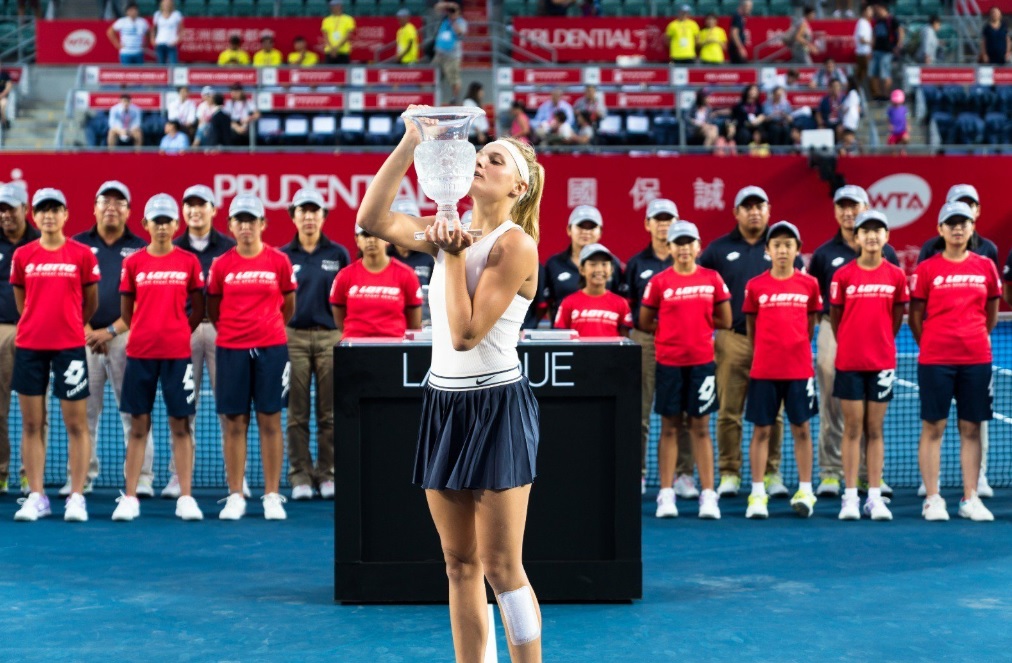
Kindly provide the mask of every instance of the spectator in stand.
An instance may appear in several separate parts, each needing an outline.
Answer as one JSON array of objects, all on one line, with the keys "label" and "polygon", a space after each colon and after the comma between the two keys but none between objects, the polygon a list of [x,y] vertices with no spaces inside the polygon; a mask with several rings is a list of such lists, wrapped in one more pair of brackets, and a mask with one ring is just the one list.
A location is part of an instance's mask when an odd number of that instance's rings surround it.
[{"label": "spectator in stand", "polygon": [[5,130],[10,128],[10,122],[7,113],[7,109],[9,102],[11,93],[14,89],[14,85],[10,75],[6,70],[0,67],[0,125]]},{"label": "spectator in stand", "polygon": [[809,65],[813,63],[813,55],[818,51],[814,42],[814,34],[810,22],[815,16],[815,9],[810,6],[805,6],[802,10],[802,15],[794,24],[785,37],[783,42],[791,49],[792,57],[792,62]]},{"label": "spectator in stand", "polygon": [[543,16],[551,16],[555,17],[566,16],[570,8],[579,5],[581,0],[542,0],[540,4],[540,9],[539,14]]},{"label": "spectator in stand", "polygon": [[704,18],[704,27],[697,36],[697,41],[699,48],[699,61],[703,64],[723,64],[726,59],[728,48],[728,39],[726,31],[718,25],[718,19],[715,14],[711,13]]},{"label": "spectator in stand", "polygon": [[160,141],[159,148],[160,154],[173,155],[179,154],[189,149],[190,145],[189,137],[181,131],[180,124],[176,121],[170,120],[166,122],[164,129],[165,133]]},{"label": "spectator in stand", "polygon": [[322,21],[321,29],[325,42],[324,55],[327,64],[349,64],[351,60],[351,54],[356,28],[356,22],[354,18],[344,13],[342,0],[330,0],[329,5],[332,13]]},{"label": "spectator in stand", "polygon": [[242,48],[242,39],[240,35],[235,34],[229,37],[229,44],[228,48],[221,52],[218,57],[217,62],[218,66],[250,66],[250,60],[249,55]]},{"label": "spectator in stand", "polygon": [[543,137],[548,133],[550,124],[554,119],[557,111],[561,111],[565,114],[565,119],[571,126],[575,124],[575,117],[573,108],[571,104],[563,98],[563,89],[557,88],[552,91],[551,98],[542,103],[539,107],[532,122],[535,132],[539,137]]},{"label": "spectator in stand", "polygon": [[[549,258],[545,265],[547,296],[549,319],[554,321],[562,300],[579,289],[579,269],[578,264],[580,252],[585,246],[600,242],[604,218],[596,207],[582,204],[574,209],[570,215],[567,227],[567,234],[570,238],[570,246]],[[613,275],[609,285],[609,289],[620,294],[624,292],[622,267],[616,258],[614,264]]]},{"label": "spectator in stand", "polygon": [[998,7],[992,6],[988,14],[988,19],[983,28],[980,52],[980,61],[994,65],[1005,66],[1012,58],[1012,48],[1010,48],[1010,36],[1001,11]]},{"label": "spectator in stand", "polygon": [[107,142],[110,150],[126,143],[132,143],[138,152],[141,148],[143,140],[141,125],[142,114],[140,108],[133,104],[128,94],[123,94],[120,98],[120,102],[111,108],[109,114],[109,129]]},{"label": "spectator in stand", "polygon": [[435,12],[443,14],[436,32],[434,47],[434,54],[432,63],[439,68],[442,76],[451,86],[452,97],[451,104],[460,98],[461,85],[461,64],[463,56],[462,40],[468,29],[468,24],[461,16],[461,9],[459,4],[455,2],[437,2],[434,6]]},{"label": "spectator in stand", "polygon": [[[27,205],[27,192],[23,187],[12,184],[0,185],[0,495],[7,494],[10,462],[9,415],[11,403],[11,387],[12,373],[15,360],[15,337],[20,316],[10,278],[13,254],[17,249],[41,237],[41,232],[26,221]],[[43,439],[47,438],[44,430]]]},{"label": "spectator in stand", "polygon": [[[483,146],[490,140],[490,125],[486,115],[481,115],[474,119],[471,125],[470,130],[469,140],[477,146]],[[462,105],[468,107],[483,108],[484,104],[483,91],[483,86],[479,81],[474,81],[470,83]]]},{"label": "spectator in stand", "polygon": [[139,17],[139,10],[136,3],[131,2],[126,5],[126,15],[116,20],[107,30],[107,35],[114,48],[119,51],[120,64],[125,65],[142,65],[144,61],[144,38],[149,29],[148,23],[144,19]]},{"label": "spectator in stand", "polygon": [[928,23],[923,27],[920,36],[920,43],[918,48],[917,57],[918,62],[929,65],[933,64],[937,65],[940,45],[937,33],[941,26],[941,19],[936,15],[932,15],[929,19]]},{"label": "spectator in stand", "polygon": [[832,14],[832,18],[853,18],[855,15],[852,0],[835,0],[835,8]]},{"label": "spectator in stand", "polygon": [[531,121],[527,114],[522,102],[518,101],[513,101],[510,108],[511,123],[510,128],[510,136],[528,144],[532,142],[533,135],[532,132]]},{"label": "spectator in stand", "polygon": [[241,84],[236,82],[230,89],[230,99],[224,104],[224,111],[228,114],[230,119],[231,136],[230,145],[243,145],[249,142],[249,126],[261,116],[253,100],[247,96]]},{"label": "spectator in stand", "polygon": [[291,66],[304,67],[316,66],[319,62],[319,56],[313,51],[308,49],[306,37],[298,36],[293,41],[293,51],[287,57],[287,64]]},{"label": "spectator in stand", "polygon": [[220,93],[215,93],[212,98],[211,117],[200,141],[200,146],[213,148],[232,145],[232,120],[224,105],[224,96]]},{"label": "spectator in stand", "polygon": [[576,115],[577,121],[577,125],[575,133],[569,142],[574,145],[588,145],[593,143],[596,135],[595,129],[590,111],[577,111]]},{"label": "spectator in stand", "polygon": [[762,107],[760,103],[760,92],[758,86],[752,84],[743,89],[740,102],[733,107],[731,114],[736,126],[735,136],[738,145],[748,145],[752,140],[752,132],[761,129],[767,118],[762,112]]},{"label": "spectator in stand", "polygon": [[843,116],[842,111],[844,96],[842,85],[839,81],[832,81],[828,92],[820,102],[816,116],[819,128],[825,128],[832,129],[838,141],[842,130],[842,122]]},{"label": "spectator in stand", "polygon": [[549,123],[545,133],[542,137],[542,141],[550,145],[569,144],[575,136],[575,130],[568,121],[565,113],[561,110],[557,110]]},{"label": "spectator in stand", "polygon": [[277,67],[282,65],[284,61],[284,57],[280,50],[276,49],[274,43],[274,34],[270,31],[266,30],[261,32],[260,41],[261,45],[261,49],[254,54],[252,62],[254,67]]},{"label": "spectator in stand", "polygon": [[827,89],[833,80],[837,80],[844,84],[847,84],[847,75],[837,64],[833,58],[826,58],[822,67],[814,75],[810,84],[811,88]]},{"label": "spectator in stand", "polygon": [[874,36],[872,22],[875,13],[872,5],[868,4],[862,7],[860,15],[856,23],[854,32],[855,52],[855,77],[859,85],[864,85],[867,76],[872,50]]},{"label": "spectator in stand", "polygon": [[907,109],[905,105],[905,93],[900,88],[892,91],[890,99],[890,106],[887,110],[887,115],[890,126],[890,134],[887,141],[889,145],[897,145],[904,146],[908,144],[910,139],[907,118]]},{"label": "spectator in stand", "polygon": [[17,15],[19,22],[23,22],[26,10],[31,11],[37,20],[42,19],[43,17],[40,0],[17,0]]},{"label": "spectator in stand", "polygon": [[689,134],[687,138],[690,144],[700,144],[705,147],[713,147],[719,135],[719,127],[713,120],[716,114],[709,102],[708,94],[705,89],[701,89],[697,92],[695,101],[689,117]]},{"label": "spectator in stand", "polygon": [[856,132],[849,129],[843,129],[841,133],[840,142],[838,152],[838,156],[853,156],[861,154],[861,150],[860,145],[857,140]]},{"label": "spectator in stand", "polygon": [[749,41],[749,35],[747,29],[747,20],[751,14],[753,5],[751,0],[741,0],[739,7],[731,20],[730,41],[730,61],[734,64],[743,64],[749,61],[748,45]]},{"label": "spectator in stand", "polygon": [[900,56],[904,41],[905,31],[900,22],[890,14],[889,8],[880,3],[876,8],[876,16],[873,26],[873,46],[870,76],[872,96],[878,101],[885,101],[892,88],[892,70],[894,57]]},{"label": "spectator in stand", "polygon": [[670,62],[674,64],[694,64],[697,59],[697,46],[696,42],[700,29],[697,23],[691,17],[692,8],[688,5],[682,5],[679,10],[678,17],[668,23],[665,33],[668,41]]},{"label": "spectator in stand", "polygon": [[210,86],[204,86],[201,91],[201,101],[196,107],[197,127],[194,144],[203,144],[206,142],[205,133],[210,127],[210,122],[215,110],[214,98],[215,94],[214,89]]},{"label": "spectator in stand", "polygon": [[627,336],[633,325],[629,304],[623,297],[607,290],[607,286],[612,277],[614,255],[602,244],[591,244],[582,249],[580,255],[580,290],[566,297],[559,308],[554,325],[556,329],[572,329],[586,337],[610,337]]},{"label": "spectator in stand", "polygon": [[574,112],[578,114],[582,111],[587,111],[590,115],[592,124],[596,126],[608,113],[603,97],[594,85],[588,85],[585,89],[584,95],[579,98],[573,106]]},{"label": "spectator in stand", "polygon": [[178,97],[169,103],[167,111],[167,120],[177,122],[181,130],[191,139],[195,136],[197,130],[198,116],[198,108],[192,99],[189,98],[189,92],[187,86],[180,86],[177,91]]},{"label": "spectator in stand", "polygon": [[419,56],[419,38],[417,29],[410,20],[411,12],[406,8],[400,8],[396,14],[399,25],[395,38],[397,45],[397,64],[410,65],[417,63]]},{"label": "spectator in stand", "polygon": [[764,133],[768,134],[769,142],[774,145],[786,145],[790,136],[793,118],[793,108],[783,87],[776,87],[764,105],[764,114],[767,119]]},{"label": "spectator in stand", "polygon": [[152,21],[152,29],[150,42],[155,51],[158,64],[168,64],[173,65],[179,63],[178,50],[183,24],[183,16],[175,7],[173,0],[161,0],[159,9],[155,14]]},{"label": "spectator in stand", "polygon": [[795,89],[801,87],[800,82],[800,75],[797,69],[791,68],[784,73],[774,75],[763,82],[763,92],[770,93],[777,87],[783,87],[786,89]]},{"label": "spectator in stand", "polygon": [[748,145],[749,151],[749,155],[755,157],[767,157],[771,155],[770,146],[767,140],[765,132],[761,128],[752,132],[752,139]]},{"label": "spectator in stand", "polygon": [[862,107],[861,100],[856,81],[852,78],[847,81],[847,92],[843,99],[841,111],[842,115],[841,123],[844,132],[850,132],[856,135],[860,125],[860,121],[862,114]]},{"label": "spectator in stand", "polygon": [[[323,196],[315,189],[300,189],[293,197],[289,212],[297,231],[292,241],[280,249],[291,259],[297,282],[296,309],[286,328],[291,366],[287,429],[287,444],[289,463],[288,479],[292,489],[292,500],[312,499],[315,488],[323,499],[334,499],[333,347],[340,341],[340,333],[336,330],[328,301],[329,292],[338,273],[350,264],[350,255],[345,247],[330,240],[322,231],[328,212]],[[315,468],[310,449],[311,387],[314,377],[316,391],[317,457]]]}]

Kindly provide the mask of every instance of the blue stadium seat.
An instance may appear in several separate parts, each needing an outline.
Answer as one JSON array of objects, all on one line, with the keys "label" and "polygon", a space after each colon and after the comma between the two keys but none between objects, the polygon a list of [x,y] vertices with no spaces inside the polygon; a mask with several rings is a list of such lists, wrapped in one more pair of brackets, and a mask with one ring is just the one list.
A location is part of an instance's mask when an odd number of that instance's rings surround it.
[{"label": "blue stadium seat", "polygon": [[365,118],[360,115],[349,115],[345,114],[340,119],[340,128],[338,134],[341,144],[350,145],[360,145],[364,143],[365,133]]},{"label": "blue stadium seat", "polygon": [[951,144],[953,141],[953,132],[955,125],[955,117],[950,113],[946,111],[935,111],[930,119],[935,123],[941,142],[945,144]]},{"label": "blue stadium seat", "polygon": [[158,145],[164,133],[164,128],[166,120],[165,115],[160,112],[149,112],[142,115],[142,119],[141,126],[144,144],[149,145]]},{"label": "blue stadium seat", "polygon": [[967,144],[971,145],[983,143],[984,138],[985,124],[984,120],[977,115],[971,112],[963,112],[957,116],[955,124],[956,133],[955,138],[952,142],[958,144]]},{"label": "blue stadium seat", "polygon": [[101,147],[107,145],[107,138],[109,129],[108,116],[108,112],[99,112],[88,119],[85,125],[84,130],[88,146],[95,147]]},{"label": "blue stadium seat", "polygon": [[601,120],[597,129],[597,143],[605,145],[610,145],[623,144],[625,140],[625,136],[622,128],[624,123],[623,118],[619,113],[612,112],[606,117]]},{"label": "blue stadium seat", "polygon": [[336,114],[315,115],[311,121],[311,127],[308,139],[309,144],[314,145],[334,145],[337,141],[337,118]]},{"label": "blue stadium seat", "polygon": [[987,112],[984,119],[988,144],[993,145],[1003,144],[1005,137],[1005,126],[1009,116],[1002,112]]},{"label": "blue stadium seat", "polygon": [[670,112],[664,112],[654,117],[653,124],[653,142],[658,145],[675,145],[680,142],[678,118]]}]

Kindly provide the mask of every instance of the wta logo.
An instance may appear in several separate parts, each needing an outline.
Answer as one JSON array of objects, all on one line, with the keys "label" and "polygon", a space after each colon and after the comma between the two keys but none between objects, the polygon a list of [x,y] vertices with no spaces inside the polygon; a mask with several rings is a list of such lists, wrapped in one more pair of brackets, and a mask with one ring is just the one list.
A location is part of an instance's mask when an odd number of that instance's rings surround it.
[{"label": "wta logo", "polygon": [[886,214],[889,221],[890,230],[904,227],[915,222],[923,215],[930,205],[932,197],[931,187],[922,177],[908,173],[889,175],[877,181],[867,189],[871,208],[881,211]]}]

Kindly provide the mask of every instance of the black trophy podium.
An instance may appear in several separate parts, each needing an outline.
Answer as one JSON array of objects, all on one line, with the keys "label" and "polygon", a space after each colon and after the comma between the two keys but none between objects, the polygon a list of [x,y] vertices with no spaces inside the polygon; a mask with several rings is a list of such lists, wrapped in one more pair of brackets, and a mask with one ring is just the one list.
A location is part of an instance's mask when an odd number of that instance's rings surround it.
[{"label": "black trophy podium", "polygon": [[[523,555],[525,567],[541,602],[626,601],[642,597],[640,462],[640,348],[627,340],[596,340],[520,342],[520,359],[539,402],[541,427],[536,479],[531,494]],[[335,533],[335,600],[346,603],[446,602],[448,590],[440,544],[421,489],[411,483],[424,379],[431,359],[428,341],[345,341],[335,348],[334,376],[336,458]]]}]

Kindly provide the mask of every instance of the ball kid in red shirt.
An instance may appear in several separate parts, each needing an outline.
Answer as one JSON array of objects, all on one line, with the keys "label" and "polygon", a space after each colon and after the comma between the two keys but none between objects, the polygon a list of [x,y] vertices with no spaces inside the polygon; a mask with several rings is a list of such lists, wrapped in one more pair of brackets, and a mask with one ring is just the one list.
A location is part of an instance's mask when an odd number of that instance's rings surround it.
[{"label": "ball kid in red shirt", "polygon": [[755,425],[750,448],[753,483],[746,516],[750,518],[766,518],[768,499],[762,479],[765,467],[771,428],[782,405],[790,421],[799,476],[799,488],[791,500],[791,506],[801,517],[810,517],[816,501],[811,484],[813,456],[809,420],[817,411],[817,405],[811,347],[817,317],[822,308],[821,295],[817,280],[793,267],[801,246],[800,232],[792,223],[783,220],[771,226],[767,236],[766,249],[772,260],[772,269],[748,281],[742,310],[747,315],[748,335],[755,348],[748,389],[745,419]]},{"label": "ball kid in red shirt", "polygon": [[612,277],[614,256],[604,245],[596,243],[585,246],[580,252],[579,261],[582,289],[564,298],[555,319],[554,328],[573,329],[583,337],[608,337],[627,336],[633,325],[629,304],[624,298],[609,291],[607,287]]}]

